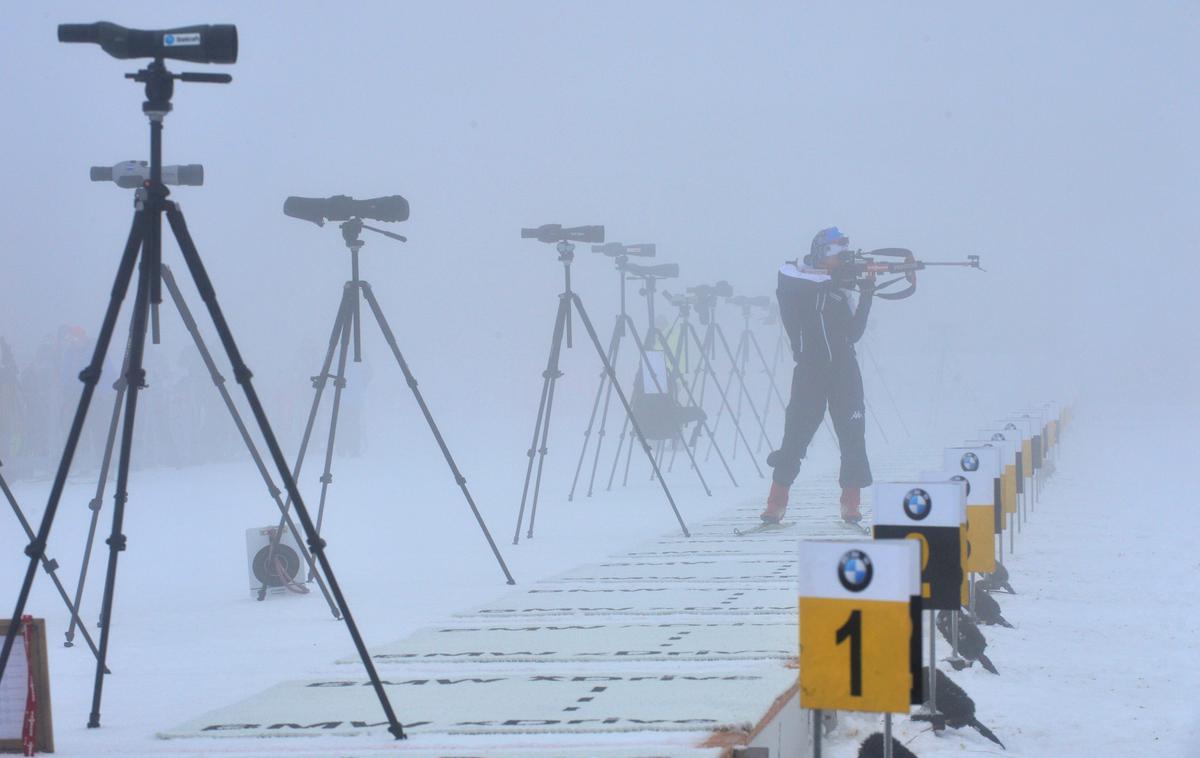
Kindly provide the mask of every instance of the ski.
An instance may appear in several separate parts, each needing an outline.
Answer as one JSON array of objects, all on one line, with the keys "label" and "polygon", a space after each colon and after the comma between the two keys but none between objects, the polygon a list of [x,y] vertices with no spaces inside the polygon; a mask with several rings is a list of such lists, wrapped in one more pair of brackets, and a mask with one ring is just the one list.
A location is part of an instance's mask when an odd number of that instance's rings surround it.
[{"label": "ski", "polygon": [[768,532],[782,531],[790,528],[794,526],[796,522],[781,522],[779,523],[762,523],[756,526],[742,530],[737,528],[733,529],[735,536],[744,536]]},{"label": "ski", "polygon": [[872,533],[871,527],[860,522],[846,520],[842,520],[841,523],[847,527],[852,529],[855,531],[864,535],[870,536]]}]

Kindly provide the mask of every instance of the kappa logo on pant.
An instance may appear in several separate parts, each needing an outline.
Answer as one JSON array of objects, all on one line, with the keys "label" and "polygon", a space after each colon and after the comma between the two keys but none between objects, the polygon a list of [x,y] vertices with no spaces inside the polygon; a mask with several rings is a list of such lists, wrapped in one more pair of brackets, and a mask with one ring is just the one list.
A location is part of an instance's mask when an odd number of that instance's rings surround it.
[{"label": "kappa logo on pant", "polygon": [[863,420],[864,416],[863,411],[857,410],[850,416],[850,420],[854,421],[855,420]]}]

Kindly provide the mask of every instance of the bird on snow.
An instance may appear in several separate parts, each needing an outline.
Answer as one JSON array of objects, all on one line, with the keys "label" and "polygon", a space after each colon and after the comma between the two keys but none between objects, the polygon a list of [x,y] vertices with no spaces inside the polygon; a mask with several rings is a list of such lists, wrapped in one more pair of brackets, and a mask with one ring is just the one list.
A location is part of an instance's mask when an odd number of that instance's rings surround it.
[{"label": "bird on snow", "polygon": [[[946,725],[956,729],[968,726],[975,728],[981,735],[1004,748],[1003,744],[992,731],[980,722],[975,715],[975,704],[968,694],[943,672],[936,669],[936,703],[941,716],[934,714],[914,714],[912,720],[935,722],[943,718]],[[927,681],[929,673],[928,667],[923,667],[922,678]]]},{"label": "bird on snow", "polygon": [[1010,583],[1008,571],[1003,564],[997,563],[995,570],[988,574],[983,575],[983,577],[977,581],[976,587],[992,592],[1002,591],[1011,594],[1016,594]]},{"label": "bird on snow", "polygon": [[[959,618],[958,629],[958,652],[969,661],[978,661],[987,671],[998,675],[998,671],[985,652],[987,645],[986,639],[975,623],[964,616]],[[936,627],[946,641],[953,646],[953,640],[951,634],[951,611],[942,610],[938,612],[936,619]],[[962,666],[955,666],[956,670]]]},{"label": "bird on snow", "polygon": [[[884,734],[877,732],[870,735],[861,745],[857,754],[858,758],[882,758],[884,754]],[[893,737],[892,741],[894,758],[919,758],[914,753]]]},{"label": "bird on snow", "polygon": [[975,596],[975,615],[981,622],[990,626],[998,624],[1008,628],[1015,628],[1002,615],[999,603],[986,591],[978,591]]}]

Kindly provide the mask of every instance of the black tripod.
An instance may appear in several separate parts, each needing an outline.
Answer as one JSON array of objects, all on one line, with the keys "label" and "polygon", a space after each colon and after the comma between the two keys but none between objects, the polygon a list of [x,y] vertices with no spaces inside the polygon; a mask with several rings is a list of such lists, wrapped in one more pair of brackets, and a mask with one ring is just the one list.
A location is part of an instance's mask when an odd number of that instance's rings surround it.
[{"label": "black tripod", "polygon": [[[665,359],[670,376],[676,377],[684,390],[689,407],[702,410],[702,401],[697,401],[690,386],[684,380],[678,352],[672,350],[667,338],[657,326],[655,300],[657,277],[643,277],[643,285],[639,292],[646,299],[648,324],[645,341],[648,350],[652,350],[659,346]],[[697,419],[690,443],[684,440],[681,431],[677,436],[672,460],[681,446],[685,450],[707,494],[711,494],[695,459],[693,449],[701,431],[709,438],[712,445],[716,444],[706,418],[701,412]],[[618,442],[608,483],[608,489],[611,489],[631,418],[627,418]],[[717,452],[726,473],[734,486],[739,486],[724,456],[718,447]],[[627,484],[632,448],[632,439],[630,439],[630,447],[627,452],[623,484]],[[655,460],[661,462],[663,450],[660,444]]]},{"label": "black tripod", "polygon": [[[637,329],[627,310],[627,283],[630,279],[643,281],[643,290],[647,287],[653,288],[653,281],[662,277],[654,271],[671,272],[671,276],[677,275],[678,266],[674,264],[656,267],[643,267],[630,264],[627,257],[623,255],[614,259],[619,278],[620,300],[620,311],[616,318],[607,353],[608,363],[615,367],[618,363],[621,344],[625,335],[630,334],[634,336],[642,370],[650,378],[659,394],[665,393],[669,389],[661,384],[667,381],[667,377],[659,378],[659,372],[654,369],[646,352],[646,344],[652,345],[648,336],[645,344],[637,337]],[[600,421],[586,496],[592,497],[600,454],[605,436],[613,386],[606,371],[601,374],[590,417],[584,435],[584,439],[568,499],[573,500],[598,413]],[[693,465],[702,486],[707,494],[711,496],[711,492],[698,466]],[[690,456],[694,455],[683,439],[681,430],[676,435],[678,443],[682,443]],[[619,442],[622,446],[629,421],[628,416]],[[607,488],[611,490],[612,480],[611,476]],[[619,459],[620,447],[617,454]]]},{"label": "black tripod", "polygon": [[[655,457],[634,416],[628,399],[617,378],[613,362],[603,348],[580,297],[571,288],[570,266],[574,259],[575,244],[565,240],[558,240],[556,250],[564,272],[564,290],[560,295],[546,370],[542,373],[543,385],[531,443],[527,452],[528,462],[513,543],[518,543],[533,476],[534,460],[537,456],[537,470],[534,485],[527,538],[532,538],[533,534],[545,457],[548,451],[547,443],[556,382],[563,374],[559,369],[559,362],[564,336],[569,349],[573,346],[571,332],[571,311],[574,306],[602,363],[611,388],[616,392],[636,436],[646,454],[684,536],[691,536],[670,491],[663,478]],[[630,329],[641,357],[645,361],[645,347],[635,329]]]},{"label": "black tripod", "polygon": [[125,76],[145,85],[146,101],[142,107],[150,122],[150,177],[139,200],[90,363],[80,374],[83,388],[39,529],[24,553],[30,558],[0,656],[0,679],[4,673],[32,586],[38,563],[43,560],[49,535],[122,304],[137,266],[138,276],[128,340],[129,352],[125,367],[126,393],[112,520],[106,576],[101,615],[102,623],[89,728],[100,727],[100,709],[119,553],[127,547],[122,529],[128,492],[129,469],[139,391],[146,386],[143,360],[148,327],[158,343],[158,306],[161,302],[162,265],[161,261],[162,219],[164,213],[204,302],[273,461],[297,511],[310,550],[317,559],[395,738],[405,737],[338,584],[320,538],[304,504],[251,381],[252,374],[244,362],[217,301],[215,291],[177,204],[167,199],[169,192],[162,180],[162,122],[170,110],[175,80],[217,83],[231,82],[230,75],[171,73],[160,57],[144,69]]},{"label": "black tripod", "polygon": [[[361,297],[365,299],[418,404],[444,458],[508,583],[516,584],[481,515],[461,473],[419,389],[418,384],[399,348],[394,335],[369,283],[359,277],[359,251],[365,243],[360,236],[363,228],[400,241],[406,241],[403,236],[364,224],[360,218],[355,217],[340,224],[344,241],[351,254],[351,278],[345,285],[320,373],[312,379],[315,392],[299,451],[292,473],[293,478],[299,478],[323,394],[329,380],[333,378],[334,390],[321,488],[316,531],[320,532],[329,487],[342,392],[346,385],[346,365],[352,335],[355,362],[361,362]],[[283,522],[271,538],[267,565],[274,565],[273,556],[282,535]],[[336,374],[329,374],[336,349],[338,356]],[[261,600],[265,594],[265,587],[258,595]]]}]

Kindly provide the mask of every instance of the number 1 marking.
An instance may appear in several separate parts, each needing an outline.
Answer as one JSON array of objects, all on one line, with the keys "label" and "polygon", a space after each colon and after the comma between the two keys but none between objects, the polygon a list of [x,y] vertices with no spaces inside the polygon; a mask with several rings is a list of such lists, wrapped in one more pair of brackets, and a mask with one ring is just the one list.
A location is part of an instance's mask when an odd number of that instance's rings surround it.
[{"label": "number 1 marking", "polygon": [[861,610],[854,610],[845,624],[837,630],[836,641],[839,646],[848,636],[850,640],[850,695],[857,697],[862,695],[862,664],[861,639],[862,635]]}]

